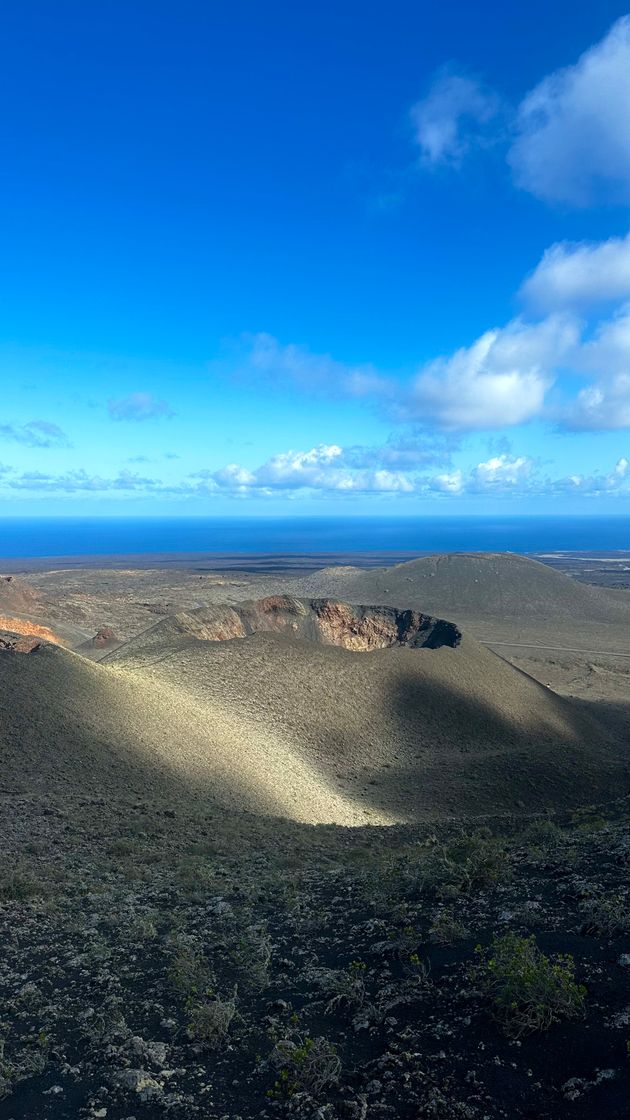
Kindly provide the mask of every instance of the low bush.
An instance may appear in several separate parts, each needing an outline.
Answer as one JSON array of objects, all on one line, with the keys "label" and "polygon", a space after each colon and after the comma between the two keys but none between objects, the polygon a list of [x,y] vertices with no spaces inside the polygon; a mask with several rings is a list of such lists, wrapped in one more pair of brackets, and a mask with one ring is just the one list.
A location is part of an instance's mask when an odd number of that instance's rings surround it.
[{"label": "low bush", "polygon": [[446,844],[437,845],[424,863],[424,879],[427,886],[434,887],[444,897],[468,894],[494,886],[507,875],[508,861],[505,849],[497,840],[480,833],[459,836]]},{"label": "low bush", "polygon": [[271,1063],[278,1071],[278,1077],[273,1088],[269,1090],[267,1095],[271,1098],[279,1099],[292,1096],[297,1093],[307,1093],[317,1097],[325,1089],[338,1081],[341,1070],[341,1064],[334,1047],[326,1038],[306,1038],[295,1041],[284,1039],[278,1041],[271,1056]]},{"label": "low bush", "polygon": [[534,936],[520,937],[512,932],[494,939],[490,953],[477,946],[479,963],[471,969],[471,978],[491,1001],[494,1015],[509,1037],[514,1038],[545,1030],[558,1020],[579,1018],[584,1014],[586,989],[576,983],[573,957],[569,955],[559,955],[551,959],[541,952]]},{"label": "low bush", "polygon": [[191,1039],[201,1042],[210,1047],[217,1047],[225,1037],[236,1014],[236,989],[231,998],[224,1000],[216,998],[197,1001],[191,1000],[189,1004],[190,1019],[187,1030]]},{"label": "low bush", "polygon": [[469,935],[467,930],[463,923],[456,919],[451,909],[444,909],[436,912],[429,930],[429,937],[432,943],[443,946],[451,946],[464,939]]}]

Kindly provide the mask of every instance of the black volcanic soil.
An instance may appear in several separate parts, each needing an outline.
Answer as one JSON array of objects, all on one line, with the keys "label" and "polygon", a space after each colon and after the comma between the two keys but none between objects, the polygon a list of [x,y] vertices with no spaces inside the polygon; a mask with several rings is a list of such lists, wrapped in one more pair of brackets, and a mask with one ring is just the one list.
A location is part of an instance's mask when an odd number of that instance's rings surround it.
[{"label": "black volcanic soil", "polygon": [[[185,810],[131,797],[115,806],[96,799],[49,806],[45,815],[25,796],[21,814],[4,820],[5,862],[0,877],[0,1001],[4,1042],[0,1073],[0,1115],[7,1120],[114,1120],[299,1118],[313,1120],[377,1116],[450,1120],[602,1120],[627,1120],[630,1081],[626,1041],[630,1032],[630,901],[627,879],[630,833],[627,804],[524,824],[494,820],[476,833],[454,822],[436,829],[314,829]],[[472,971],[494,937],[509,933],[533,937],[550,959],[570,952],[577,981],[586,988],[583,1014],[517,1040],[505,1035]]]}]

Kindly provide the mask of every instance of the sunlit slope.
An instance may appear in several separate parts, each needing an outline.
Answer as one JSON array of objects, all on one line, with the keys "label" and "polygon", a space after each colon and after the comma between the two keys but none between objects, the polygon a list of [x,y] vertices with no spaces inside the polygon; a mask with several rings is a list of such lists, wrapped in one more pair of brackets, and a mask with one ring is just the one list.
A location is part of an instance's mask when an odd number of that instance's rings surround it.
[{"label": "sunlit slope", "polygon": [[198,800],[206,804],[309,821],[353,824],[365,819],[359,807],[347,802],[294,749],[293,742],[270,728],[264,730],[250,725],[245,715],[232,710],[229,703],[196,702],[188,691],[164,681],[156,683],[114,668],[107,669],[64,649],[47,645],[28,655],[0,653],[0,758],[4,787],[8,792],[59,797],[91,796],[105,799],[108,805],[134,797],[172,802]]}]

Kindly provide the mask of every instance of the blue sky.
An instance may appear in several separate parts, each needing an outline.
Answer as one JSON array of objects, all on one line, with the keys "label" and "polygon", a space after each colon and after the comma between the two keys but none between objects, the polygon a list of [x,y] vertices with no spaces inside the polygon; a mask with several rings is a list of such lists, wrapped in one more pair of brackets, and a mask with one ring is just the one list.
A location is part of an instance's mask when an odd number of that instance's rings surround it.
[{"label": "blue sky", "polygon": [[3,11],[0,209],[0,511],[4,514],[96,514],[630,512],[630,16],[622,4],[531,0],[526,4],[321,1],[316,7],[292,4],[55,0],[22,0]]}]

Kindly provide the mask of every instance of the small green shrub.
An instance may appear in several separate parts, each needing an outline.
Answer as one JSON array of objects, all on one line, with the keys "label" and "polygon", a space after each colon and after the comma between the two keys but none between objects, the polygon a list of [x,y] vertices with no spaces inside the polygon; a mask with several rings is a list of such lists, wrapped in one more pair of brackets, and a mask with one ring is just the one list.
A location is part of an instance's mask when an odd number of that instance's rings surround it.
[{"label": "small green shrub", "polygon": [[331,997],[328,1002],[325,1009],[326,1014],[331,1014],[343,1005],[353,1008],[359,1008],[363,1005],[366,995],[365,976],[366,966],[364,962],[358,961],[352,961],[348,969],[339,971],[332,974],[329,986]]},{"label": "small green shrub", "polygon": [[42,1030],[32,1046],[17,1051],[13,1056],[13,1060],[9,1061],[5,1056],[6,1036],[0,1033],[0,1100],[11,1094],[18,1083],[43,1073],[47,1066],[49,1058],[49,1041],[47,1035]]},{"label": "small green shrub", "polygon": [[341,1064],[334,1046],[324,1038],[306,1038],[295,1041],[283,1039],[277,1042],[271,1056],[271,1064],[280,1072],[273,1088],[266,1093],[270,1098],[279,1099],[290,1097],[299,1092],[308,1093],[317,1097],[323,1090],[337,1082],[341,1071]]},{"label": "small green shrub", "polygon": [[493,886],[506,876],[508,869],[507,855],[505,849],[497,840],[480,833],[459,836],[445,844],[437,845],[426,859],[423,868],[424,885],[435,888],[444,897],[456,897],[460,894],[470,894]]},{"label": "small green shrub", "polygon": [[627,897],[619,892],[602,897],[585,900],[580,907],[585,917],[583,932],[597,937],[618,937],[630,933],[630,909]]},{"label": "small green shrub", "polygon": [[471,978],[491,1001],[494,1015],[509,1037],[516,1038],[548,1029],[555,1021],[581,1017],[585,1009],[586,988],[576,983],[573,957],[569,955],[557,955],[553,960],[542,953],[533,935],[525,938],[509,933],[494,939],[490,953],[477,946],[479,963],[471,969]]},{"label": "small green shrub", "polygon": [[251,990],[261,990],[268,986],[270,978],[270,967],[272,956],[272,950],[271,941],[265,924],[261,923],[245,927],[237,940],[231,954],[233,962],[239,974],[239,984]]},{"label": "small green shrub", "polygon": [[177,880],[184,892],[192,898],[202,898],[216,890],[216,875],[214,866],[209,860],[194,856],[183,859],[177,871]]},{"label": "small green shrub", "polygon": [[567,834],[548,818],[543,818],[533,821],[522,833],[517,836],[516,841],[543,853],[548,854],[566,845]]},{"label": "small green shrub", "polygon": [[226,1000],[215,998],[189,1002],[190,1019],[187,1030],[190,1037],[194,1040],[199,1041],[210,1047],[217,1047],[226,1036],[230,1026],[236,1014],[236,988],[231,998]]},{"label": "small green shrub", "polygon": [[129,932],[132,939],[142,941],[154,940],[158,935],[158,931],[154,921],[149,915],[138,915],[133,921],[130,926]]},{"label": "small green shrub", "polygon": [[216,982],[216,976],[206,959],[196,946],[181,936],[175,935],[172,940],[172,957],[168,973],[168,979],[173,987],[189,996],[205,992],[213,988]]},{"label": "small green shrub", "polygon": [[444,909],[436,912],[429,930],[429,938],[434,944],[442,946],[451,946],[467,937],[469,932],[462,922],[455,918],[452,910]]}]

